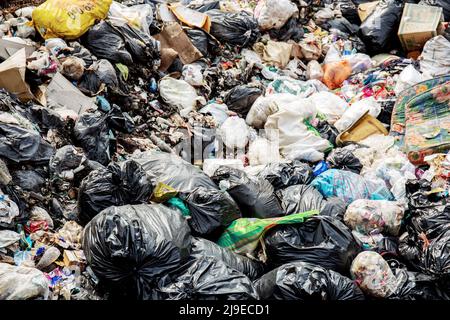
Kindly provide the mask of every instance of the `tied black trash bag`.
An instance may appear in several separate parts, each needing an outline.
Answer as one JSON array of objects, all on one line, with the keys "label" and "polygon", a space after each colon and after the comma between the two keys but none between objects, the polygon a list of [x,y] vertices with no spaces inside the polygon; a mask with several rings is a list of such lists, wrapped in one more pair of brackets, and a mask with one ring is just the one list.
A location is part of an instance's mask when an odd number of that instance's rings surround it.
[{"label": "tied black trash bag", "polygon": [[271,184],[266,180],[259,178],[251,178],[243,171],[233,168],[225,166],[220,166],[211,178],[221,190],[226,190],[237,203],[244,217],[268,218],[286,215],[281,207],[274,193],[274,190]]},{"label": "tied black trash bag", "polygon": [[344,274],[348,273],[352,260],[361,250],[361,245],[353,236],[350,230],[341,222],[335,218],[327,216],[314,216],[309,218],[304,222],[300,224],[284,225],[277,226],[267,232],[264,238],[264,242],[268,259],[268,263],[275,268],[289,262],[298,261],[308,262]]},{"label": "tied black trash bag", "polygon": [[350,23],[345,17],[343,18],[336,18],[332,20],[328,21],[324,24],[324,28],[327,29],[335,29],[339,30],[344,33],[350,35],[356,35],[359,29],[358,25]]},{"label": "tied black trash bag", "polygon": [[332,196],[329,201],[324,199],[320,192],[312,186],[306,185],[294,185],[278,191],[276,193],[281,202],[281,205],[286,215],[304,212],[312,210],[319,210],[321,215],[325,215],[335,217],[341,220],[345,214],[346,206],[344,202],[338,198]]},{"label": "tied black trash bag", "polygon": [[447,206],[441,205],[443,206],[435,206],[423,209],[418,211],[419,215],[412,217],[411,224],[415,230],[418,234],[423,232],[429,240],[437,237],[441,234],[449,230],[450,230],[450,205],[445,205]]},{"label": "tied black trash bag", "polygon": [[111,160],[112,154],[115,152],[116,146],[113,130],[116,130],[125,133],[131,133],[134,129],[134,121],[127,113],[121,112],[119,107],[114,105],[107,114],[99,112],[89,113],[85,113],[79,117],[74,128],[74,136],[86,153],[87,159],[99,162],[100,164],[107,165]]},{"label": "tied black trash bag", "polygon": [[134,62],[157,67],[160,63],[160,44],[157,40],[135,28],[131,27],[127,24],[117,26],[108,21],[104,20],[90,28],[85,37],[85,45],[96,57],[108,60],[113,63],[122,63],[126,65],[132,65]]},{"label": "tied black trash bag", "polygon": [[245,256],[237,254],[230,250],[226,248],[220,246],[215,243],[205,239],[199,238],[193,238],[192,243],[192,256],[198,258],[204,256],[208,256],[213,257],[218,260],[223,261],[225,265],[242,273],[252,280],[259,278],[264,272],[264,266],[260,262],[252,260]]},{"label": "tied black trash bag", "polygon": [[302,262],[295,262],[285,264],[277,268],[266,274],[255,282],[255,288],[262,300],[290,300],[313,301],[356,300],[364,300],[364,295],[357,285],[350,279],[335,272],[310,263]]},{"label": "tied black trash bag", "polygon": [[271,39],[275,39],[279,41],[285,42],[291,39],[299,43],[303,39],[304,31],[300,23],[296,17],[292,17],[279,29],[271,29],[268,31]]},{"label": "tied black trash bag", "polygon": [[339,7],[343,17],[347,19],[350,23],[358,25],[361,23],[358,13],[358,5],[356,4],[351,0],[335,0],[334,3],[336,7]]},{"label": "tied black trash bag", "polygon": [[307,164],[299,161],[295,160],[290,163],[272,163],[267,165],[259,172],[258,177],[263,178],[267,180],[271,183],[275,190],[283,189],[289,186],[301,184],[309,184],[313,179],[313,171],[311,167]]},{"label": "tied black trash bag", "polygon": [[18,186],[24,190],[28,191],[32,191],[40,193],[45,181],[44,177],[39,173],[35,171],[31,170],[19,170],[12,173],[12,180],[14,185]]},{"label": "tied black trash bag", "polygon": [[83,231],[82,245],[87,262],[99,279],[110,289],[113,296],[123,296],[130,299],[151,299],[151,289],[156,285],[157,279],[176,269],[189,259],[191,238],[187,221],[177,212],[161,204],[143,205],[129,205],[118,207],[109,207],[93,218]]},{"label": "tied black trash bag", "polygon": [[361,172],[363,166],[359,160],[350,150],[342,148],[336,148],[331,151],[326,160],[330,165],[333,168],[344,170],[351,171],[358,174]]},{"label": "tied black trash bag", "polygon": [[[160,152],[150,151],[139,154],[134,158],[142,167],[150,178],[151,182],[154,187],[165,186],[176,192],[189,208],[191,216],[189,220],[189,224],[195,234],[206,238],[213,239],[220,236],[223,230],[233,221],[242,216],[236,203],[227,192],[219,190],[212,180],[201,170],[176,155]],[[162,194],[160,199],[156,201],[165,201],[166,194]]]},{"label": "tied black trash bag", "polygon": [[210,10],[205,13],[211,18],[211,23],[210,34],[219,40],[219,41],[233,45],[238,45],[244,47],[253,45],[259,37],[260,33],[256,19],[247,12],[243,11],[235,13],[231,12],[223,12],[219,10]]},{"label": "tied black trash bag", "polygon": [[227,106],[229,110],[236,112],[244,118],[246,117],[255,100],[263,94],[262,89],[249,85],[240,85],[236,86],[227,93],[224,98],[224,101]]},{"label": "tied black trash bag", "polygon": [[152,299],[157,300],[257,300],[258,296],[251,280],[243,274],[227,266],[223,261],[208,256],[204,256],[190,261],[174,272],[163,277],[158,282],[157,287],[153,292]]},{"label": "tied black trash bag", "polygon": [[404,266],[400,264],[395,260],[387,260],[388,263],[397,280],[396,291],[387,298],[391,300],[422,300],[426,301],[431,300],[449,300],[450,298],[439,286],[439,284],[436,278],[432,276],[417,272],[408,271]]},{"label": "tied black trash bag", "polygon": [[108,167],[93,171],[82,181],[78,195],[78,218],[82,224],[86,224],[101,211],[111,206],[119,206],[129,204],[133,204],[148,203],[153,189],[145,172],[140,165],[132,160],[127,161],[116,163],[111,163]]},{"label": "tied black trash bag", "polygon": [[396,41],[396,33],[401,17],[403,10],[403,2],[399,0],[381,0],[373,12],[364,20],[360,26],[361,39],[363,40],[371,54],[382,53],[389,51],[394,41]]},{"label": "tied black trash bag", "polygon": [[214,55],[218,49],[219,45],[217,41],[212,38],[208,33],[201,29],[184,29],[187,35],[191,41],[194,46],[201,52],[203,56],[207,57],[211,54]]}]

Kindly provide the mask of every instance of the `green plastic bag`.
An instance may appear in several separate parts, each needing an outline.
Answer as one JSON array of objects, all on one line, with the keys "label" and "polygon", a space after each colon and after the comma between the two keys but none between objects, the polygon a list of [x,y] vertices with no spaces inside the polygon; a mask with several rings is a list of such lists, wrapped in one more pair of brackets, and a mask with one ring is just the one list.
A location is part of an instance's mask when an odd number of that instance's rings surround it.
[{"label": "green plastic bag", "polygon": [[231,224],[225,231],[219,239],[217,243],[221,246],[229,249],[236,253],[246,255],[251,255],[257,248],[260,240],[268,230],[275,226],[285,224],[292,224],[304,222],[306,218],[319,214],[319,210],[313,210],[305,212],[280,217],[263,219],[251,218],[241,218],[234,221]]}]

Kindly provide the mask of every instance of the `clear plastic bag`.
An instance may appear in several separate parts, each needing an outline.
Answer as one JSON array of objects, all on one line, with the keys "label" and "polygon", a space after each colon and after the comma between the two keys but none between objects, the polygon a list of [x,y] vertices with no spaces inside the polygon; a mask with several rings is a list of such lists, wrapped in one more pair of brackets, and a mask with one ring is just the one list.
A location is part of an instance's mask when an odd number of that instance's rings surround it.
[{"label": "clear plastic bag", "polygon": [[260,6],[255,9],[255,17],[257,18],[259,26],[261,30],[280,29],[293,15],[298,14],[298,9],[296,5],[289,0],[265,0],[260,2]]},{"label": "clear plastic bag", "polygon": [[333,124],[341,118],[341,117],[349,107],[346,101],[342,99],[338,96],[332,93],[328,92],[319,92],[312,94],[309,98],[314,104],[317,110],[321,113],[326,116],[327,121],[329,124]]},{"label": "clear plastic bag", "polygon": [[136,5],[128,7],[117,2],[113,1],[109,9],[108,15],[108,19],[114,23],[112,24],[121,24],[126,23],[133,27],[142,31],[150,35],[149,27],[152,22],[153,18],[153,13],[151,5],[147,4]]},{"label": "clear plastic bag", "polygon": [[413,65],[409,65],[399,74],[394,90],[395,94],[398,95],[404,90],[416,84],[425,80],[421,73],[415,69]]}]

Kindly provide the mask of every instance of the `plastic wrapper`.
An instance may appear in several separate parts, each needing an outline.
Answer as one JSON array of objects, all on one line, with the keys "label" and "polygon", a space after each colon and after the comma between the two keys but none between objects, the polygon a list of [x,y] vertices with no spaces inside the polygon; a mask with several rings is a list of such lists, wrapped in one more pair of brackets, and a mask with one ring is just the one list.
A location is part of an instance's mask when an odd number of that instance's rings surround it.
[{"label": "plastic wrapper", "polygon": [[208,176],[199,169],[175,155],[155,151],[147,152],[135,156],[134,160],[140,164],[150,178],[153,187],[157,187],[152,196],[155,201],[163,201],[177,194],[187,205],[191,214],[189,221],[190,226],[196,235],[214,238],[215,235],[219,235],[232,221],[241,217],[241,214],[237,205],[228,193],[220,190]]},{"label": "plastic wrapper", "polygon": [[108,19],[114,23],[118,24],[122,23],[126,23],[133,27],[142,31],[150,35],[149,31],[149,27],[153,20],[153,13],[151,5],[147,4],[136,5],[132,6],[126,6],[114,1],[113,1],[109,9],[108,15]]},{"label": "plastic wrapper", "polygon": [[250,109],[254,103],[256,99],[262,95],[262,91],[258,88],[250,85],[240,85],[236,86],[227,93],[224,98],[224,102],[228,107],[228,109],[237,113],[244,118],[246,117]]},{"label": "plastic wrapper", "polygon": [[326,159],[331,168],[333,168],[350,171],[359,174],[363,166],[359,160],[349,149],[341,148],[333,149]]},{"label": "plastic wrapper", "polygon": [[322,195],[326,198],[333,196],[341,197],[347,204],[349,204],[358,199],[385,200],[394,200],[393,196],[383,183],[382,185],[365,179],[361,176],[352,172],[335,169],[329,169],[318,176],[313,180],[311,184],[320,191]]},{"label": "plastic wrapper", "polygon": [[237,203],[244,217],[268,218],[280,216],[284,215],[284,212],[275,196],[273,186],[267,181],[261,178],[247,176],[244,171],[228,167],[219,167],[215,172],[213,177],[211,178],[218,186],[222,190],[226,190]]},{"label": "plastic wrapper", "polygon": [[258,174],[261,178],[268,180],[273,186],[275,190],[282,189],[289,186],[301,184],[307,184],[311,182],[313,178],[312,170],[308,164],[298,161],[294,161],[290,163],[274,163],[266,165]]},{"label": "plastic wrapper", "polygon": [[351,203],[347,208],[344,218],[345,223],[352,229],[364,234],[377,233],[381,233],[395,236],[398,235],[404,213],[404,209],[402,206],[395,202],[379,200],[374,200],[358,199]]},{"label": "plastic wrapper", "polygon": [[384,298],[394,293],[397,287],[397,280],[388,264],[379,253],[371,251],[365,251],[358,254],[352,263],[350,272],[353,278],[364,293],[373,297]]},{"label": "plastic wrapper", "polygon": [[163,300],[257,300],[258,296],[251,280],[243,274],[225,264],[224,261],[214,259],[213,257],[203,256],[187,263],[174,272],[161,278],[153,292],[152,299]]},{"label": "plastic wrapper", "polygon": [[146,173],[139,164],[132,160],[128,161],[110,164],[107,168],[92,171],[82,182],[78,194],[78,218],[83,223],[87,223],[102,210],[112,206],[119,206],[129,204],[147,203],[153,190],[150,180]]},{"label": "plastic wrapper", "polygon": [[202,66],[199,64],[192,63],[194,64],[188,64],[183,66],[182,72],[183,78],[186,82],[195,87],[198,86],[202,86],[204,83],[202,71]]},{"label": "plastic wrapper", "polygon": [[36,28],[43,38],[59,38],[76,39],[83,35],[95,22],[106,18],[109,8],[113,0],[103,0],[99,1],[87,0],[48,0],[33,10],[32,15],[33,21]]},{"label": "plastic wrapper", "polygon": [[335,218],[327,216],[312,216],[302,223],[277,226],[268,231],[264,237],[264,245],[268,258],[268,264],[275,267],[295,261],[299,261],[311,263],[335,271],[346,274],[354,257],[359,253],[361,244],[355,239],[349,229],[341,222]]},{"label": "plastic wrapper", "polygon": [[49,294],[49,282],[44,274],[37,269],[29,267],[14,266],[4,263],[0,263],[0,300],[24,300],[40,298],[41,299],[47,299]]},{"label": "plastic wrapper", "polygon": [[360,27],[361,38],[365,43],[372,54],[380,53],[389,51],[392,44],[393,34],[395,34],[399,24],[403,10],[403,1],[395,0],[381,0],[370,15],[363,21]]},{"label": "plastic wrapper", "polygon": [[223,248],[216,244],[208,240],[200,238],[193,238],[192,243],[192,256],[199,258],[206,256],[212,257],[223,262],[227,266],[240,272],[244,274],[252,280],[259,278],[264,272],[264,265],[259,262],[246,257],[242,255],[237,254],[226,248]]},{"label": "plastic wrapper", "polygon": [[214,9],[206,12],[206,13],[211,19],[211,25],[210,34],[222,42],[243,46],[243,47],[250,46],[259,38],[260,34],[257,21],[248,13],[243,11],[236,13],[229,13]]},{"label": "plastic wrapper", "polygon": [[152,288],[156,283],[157,279],[176,269],[190,258],[191,239],[189,227],[184,217],[175,211],[160,204],[158,205],[140,205],[116,207],[111,207],[103,211],[93,219],[84,229],[82,245],[87,262],[99,279],[103,281],[113,294],[123,296],[129,299],[151,299]]},{"label": "plastic wrapper", "polygon": [[285,264],[277,268],[266,274],[255,282],[255,287],[261,299],[266,300],[290,300],[313,301],[355,300],[364,300],[364,296],[362,292],[352,280],[336,272],[326,269],[314,264],[303,262],[295,262]]},{"label": "plastic wrapper", "polygon": [[255,10],[255,15],[258,21],[259,28],[262,30],[276,29],[280,29],[292,16],[298,14],[298,9],[296,5],[289,0],[264,0],[257,7]]}]

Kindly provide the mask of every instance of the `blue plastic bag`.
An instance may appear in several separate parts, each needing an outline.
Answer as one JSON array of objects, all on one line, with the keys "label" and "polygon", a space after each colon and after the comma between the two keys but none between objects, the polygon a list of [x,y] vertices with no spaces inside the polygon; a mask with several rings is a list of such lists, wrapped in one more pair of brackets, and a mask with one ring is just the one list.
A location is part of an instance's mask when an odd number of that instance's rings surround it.
[{"label": "blue plastic bag", "polygon": [[394,197],[384,184],[382,185],[367,180],[358,174],[348,171],[335,169],[331,169],[322,173],[313,180],[311,184],[326,198],[335,196],[340,198],[345,201],[348,205],[355,200],[360,199],[383,200],[395,200]]}]

